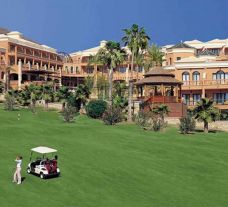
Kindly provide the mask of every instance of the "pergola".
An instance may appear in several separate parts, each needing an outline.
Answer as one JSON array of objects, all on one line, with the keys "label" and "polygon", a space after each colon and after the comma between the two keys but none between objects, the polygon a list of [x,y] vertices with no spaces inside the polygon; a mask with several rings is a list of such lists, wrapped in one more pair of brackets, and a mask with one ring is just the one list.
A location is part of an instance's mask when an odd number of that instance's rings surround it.
[{"label": "pergola", "polygon": [[181,87],[182,83],[176,79],[175,80],[175,75],[166,70],[161,67],[157,67],[152,69],[148,72],[144,74],[144,78],[135,83],[137,87],[138,95],[138,99],[141,99],[149,101],[155,103],[174,103],[181,102],[181,99],[180,94],[182,94],[177,91],[181,91]]}]

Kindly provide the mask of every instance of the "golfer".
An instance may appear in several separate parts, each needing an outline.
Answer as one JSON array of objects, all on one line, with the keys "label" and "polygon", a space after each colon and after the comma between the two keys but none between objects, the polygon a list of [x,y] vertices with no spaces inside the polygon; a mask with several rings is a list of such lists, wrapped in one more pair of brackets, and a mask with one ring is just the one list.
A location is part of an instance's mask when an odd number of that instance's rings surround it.
[{"label": "golfer", "polygon": [[18,184],[21,184],[21,171],[22,157],[21,156],[17,156],[15,162],[16,160],[16,169],[14,174],[13,181],[14,182]]}]

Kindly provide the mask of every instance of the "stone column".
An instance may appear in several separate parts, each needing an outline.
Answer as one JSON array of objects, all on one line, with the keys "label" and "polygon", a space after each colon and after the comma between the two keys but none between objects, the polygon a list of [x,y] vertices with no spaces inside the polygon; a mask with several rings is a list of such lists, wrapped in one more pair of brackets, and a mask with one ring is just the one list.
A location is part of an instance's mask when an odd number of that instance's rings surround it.
[{"label": "stone column", "polygon": [[18,64],[18,89],[21,90],[22,75],[22,63],[21,59],[19,59]]},{"label": "stone column", "polygon": [[31,70],[31,64],[29,60],[28,63],[29,70]]},{"label": "stone column", "polygon": [[202,98],[205,98],[205,88],[202,88]]},{"label": "stone column", "polygon": [[60,73],[59,84],[61,88],[62,85],[62,68],[59,68]]},{"label": "stone column", "polygon": [[15,47],[15,65],[17,65],[17,44]]}]

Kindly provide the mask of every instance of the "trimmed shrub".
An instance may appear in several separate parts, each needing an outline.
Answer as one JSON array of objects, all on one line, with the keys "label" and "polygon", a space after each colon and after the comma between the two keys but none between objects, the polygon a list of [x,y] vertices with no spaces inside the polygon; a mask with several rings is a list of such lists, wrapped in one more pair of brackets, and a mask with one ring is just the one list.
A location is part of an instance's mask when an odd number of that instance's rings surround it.
[{"label": "trimmed shrub", "polygon": [[68,107],[65,107],[61,113],[64,121],[68,123],[73,122],[75,117],[77,113],[77,109],[76,108],[69,105],[66,106]]},{"label": "trimmed shrub", "polygon": [[181,133],[183,134],[187,134],[195,130],[196,124],[196,122],[194,118],[189,114],[185,117],[183,117],[179,119],[180,121],[179,128]]},{"label": "trimmed shrub", "polygon": [[168,126],[168,123],[164,121],[164,117],[162,115],[158,114],[154,114],[152,118],[152,126],[151,130],[155,131],[158,132],[156,131],[160,131],[162,130]]},{"label": "trimmed shrub", "polygon": [[97,118],[101,118],[103,114],[107,108],[107,103],[105,101],[101,100],[93,100],[89,102],[86,107],[86,112],[89,117],[97,119]]},{"label": "trimmed shrub", "polygon": [[163,114],[152,111],[144,111],[143,109],[139,111],[135,118],[135,122],[141,127],[146,130],[159,131],[163,130],[168,125],[164,118]]},{"label": "trimmed shrub", "polygon": [[104,113],[102,119],[106,125],[115,125],[117,123],[121,122],[123,118],[123,116],[121,108],[113,106],[108,106],[108,107]]},{"label": "trimmed shrub", "polygon": [[5,110],[12,111],[13,111],[16,103],[16,99],[15,98],[12,94],[6,93],[5,98],[4,106]]},{"label": "trimmed shrub", "polygon": [[220,115],[220,120],[228,120],[228,111],[222,111]]},{"label": "trimmed shrub", "polygon": [[136,116],[135,115],[135,120],[133,120],[137,123],[136,124],[145,129],[146,129],[146,128],[151,126],[151,121],[152,113],[150,112],[145,112],[144,110],[140,110]]}]

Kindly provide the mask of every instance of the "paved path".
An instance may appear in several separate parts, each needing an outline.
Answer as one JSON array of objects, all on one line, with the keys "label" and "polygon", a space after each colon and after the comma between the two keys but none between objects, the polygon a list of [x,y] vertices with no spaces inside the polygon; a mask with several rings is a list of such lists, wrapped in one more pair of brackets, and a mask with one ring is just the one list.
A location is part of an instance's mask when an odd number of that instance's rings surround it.
[{"label": "paved path", "polygon": [[[228,131],[228,121],[218,121],[210,123],[209,124],[209,129],[214,130]],[[166,118],[166,120],[167,120],[169,124],[177,125],[178,127],[179,123],[179,119],[177,118]],[[197,122],[196,125],[197,128],[202,129],[203,129],[203,123],[201,122]]]}]

